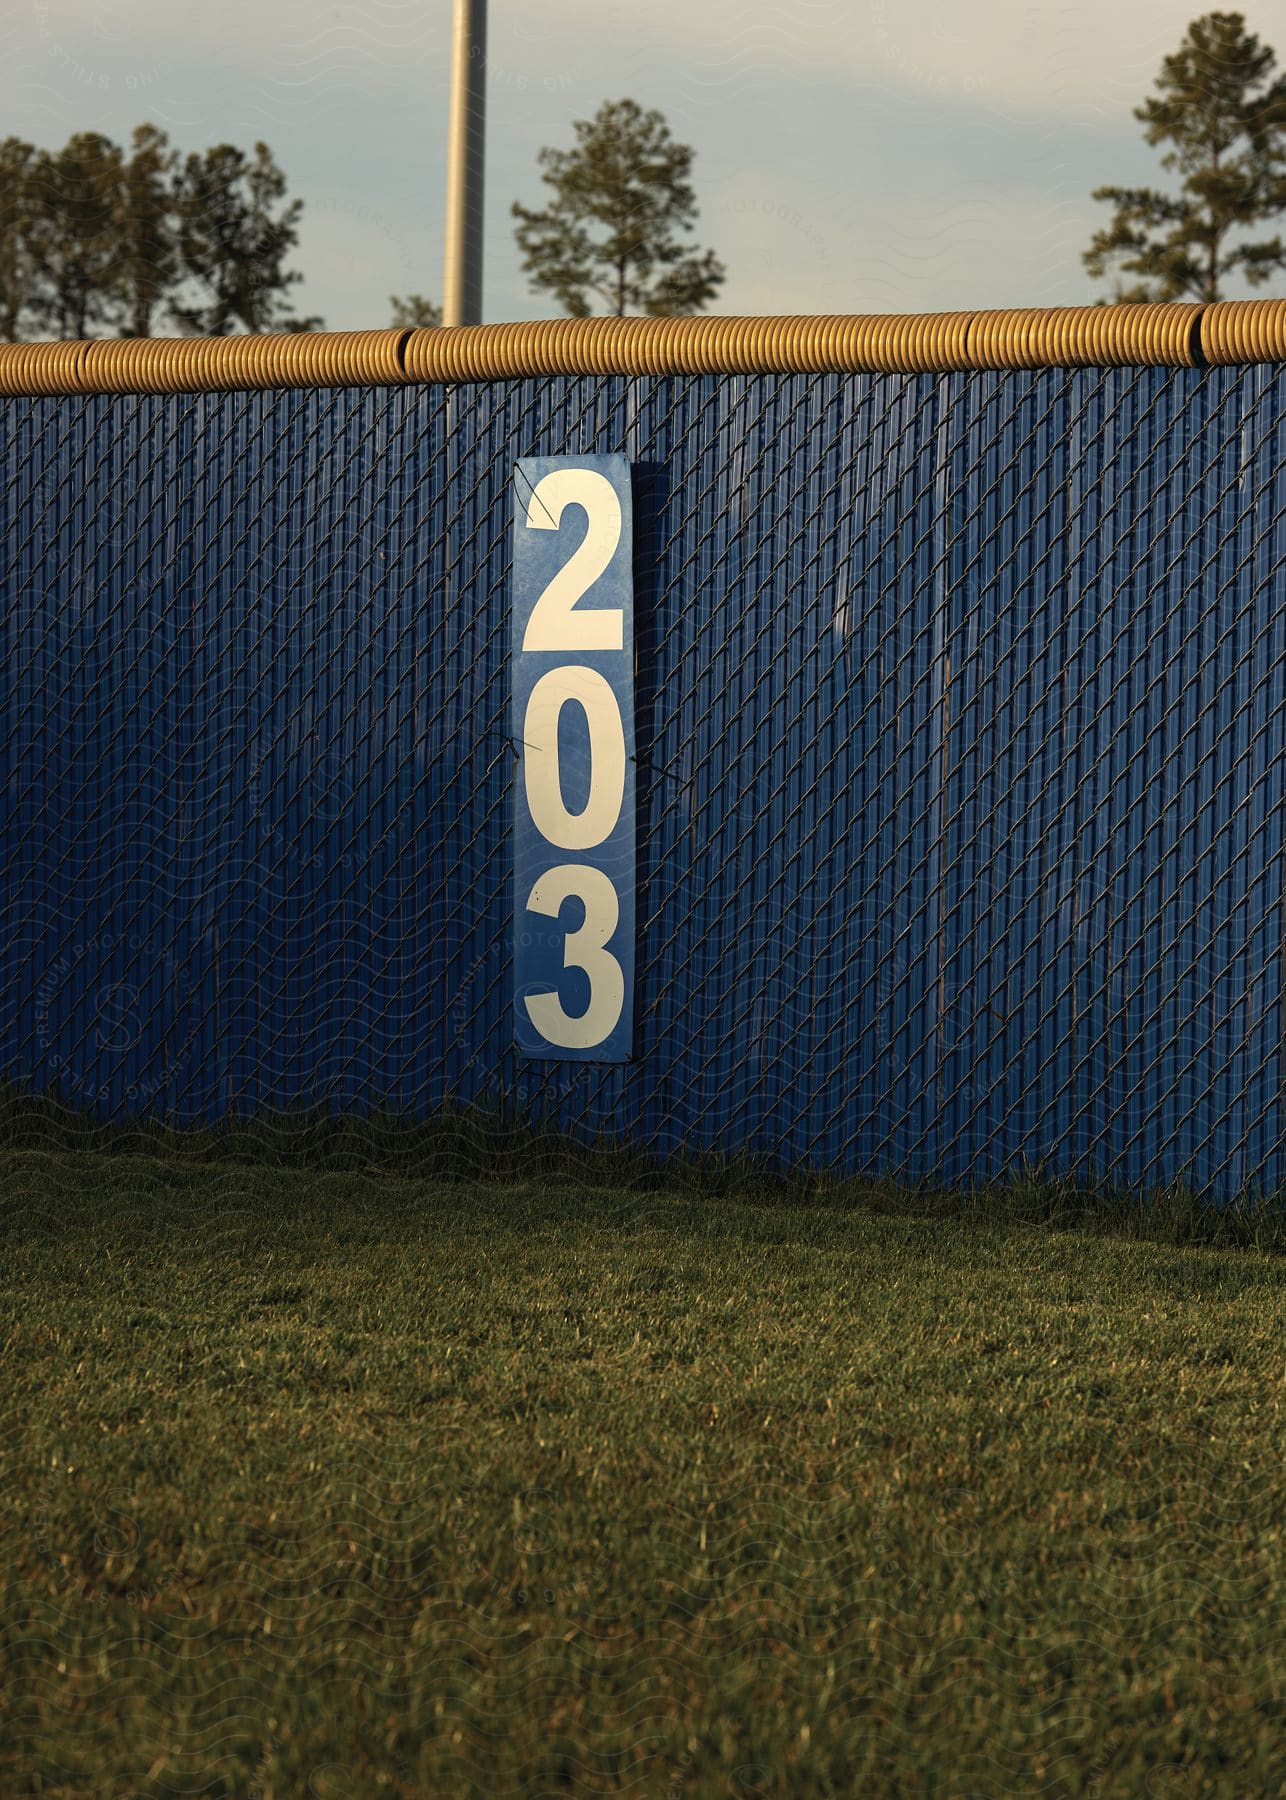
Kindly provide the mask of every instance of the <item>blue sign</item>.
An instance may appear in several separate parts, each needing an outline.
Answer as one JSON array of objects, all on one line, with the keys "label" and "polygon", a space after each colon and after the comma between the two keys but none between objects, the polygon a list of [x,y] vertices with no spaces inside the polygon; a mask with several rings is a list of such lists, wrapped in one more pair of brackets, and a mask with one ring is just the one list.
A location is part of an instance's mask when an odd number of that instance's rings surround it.
[{"label": "blue sign", "polygon": [[515,1036],[519,1050],[532,1058],[620,1062],[632,1057],[635,947],[635,856],[633,551],[630,467],[622,455],[598,456],[521,459],[515,466],[512,632],[512,731],[519,754],[515,786],[514,897]]}]

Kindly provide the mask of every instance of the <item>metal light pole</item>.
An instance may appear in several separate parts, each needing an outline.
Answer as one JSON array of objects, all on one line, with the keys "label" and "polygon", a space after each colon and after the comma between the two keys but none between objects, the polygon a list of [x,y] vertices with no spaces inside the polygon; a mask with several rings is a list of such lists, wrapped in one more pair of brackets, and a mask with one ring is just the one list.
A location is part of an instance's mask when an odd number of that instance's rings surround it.
[{"label": "metal light pole", "polygon": [[443,307],[444,326],[481,323],[482,305],[482,252],[485,126],[486,0],[455,0],[448,161]]}]

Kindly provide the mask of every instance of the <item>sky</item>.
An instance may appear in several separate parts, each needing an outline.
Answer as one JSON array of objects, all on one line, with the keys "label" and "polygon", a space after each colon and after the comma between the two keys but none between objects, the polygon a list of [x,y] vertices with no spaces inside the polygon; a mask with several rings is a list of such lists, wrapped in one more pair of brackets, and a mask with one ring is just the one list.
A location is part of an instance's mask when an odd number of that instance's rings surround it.
[{"label": "sky", "polygon": [[[1010,0],[577,0],[489,0],[484,318],[493,322],[557,316],[557,303],[530,293],[513,234],[512,203],[544,204],[536,157],[542,145],[572,146],[572,123],[625,96],[663,112],[674,136],[695,149],[692,177],[701,212],[692,244],[717,251],[729,274],[713,310],[724,313],[890,312],[1084,304],[1104,291],[1083,272],[1080,254],[1111,208],[1089,199],[1092,188],[1164,180],[1133,113],[1200,8],[1188,0],[1077,0],[1055,6]],[[97,130],[125,145],[135,123],[156,123],[182,151],[265,140],[304,207],[294,265],[305,275],[291,302],[335,331],[388,325],[392,293],[441,297],[451,0],[227,0],[9,0],[0,27],[8,100],[2,131],[53,150],[77,130]],[[1246,25],[1286,57],[1286,16],[1250,5]]]}]

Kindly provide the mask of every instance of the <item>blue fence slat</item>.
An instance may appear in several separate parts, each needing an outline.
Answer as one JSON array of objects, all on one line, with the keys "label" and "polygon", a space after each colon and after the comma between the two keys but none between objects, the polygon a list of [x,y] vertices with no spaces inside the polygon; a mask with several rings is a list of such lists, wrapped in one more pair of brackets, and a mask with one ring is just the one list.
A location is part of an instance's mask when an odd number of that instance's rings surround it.
[{"label": "blue fence slat", "polygon": [[1282,813],[1286,772],[1286,690],[1275,676],[1286,653],[1286,414],[1281,405],[1281,379],[1275,370],[1255,369],[1242,377],[1248,391],[1244,426],[1242,512],[1249,550],[1242,577],[1253,606],[1251,781],[1253,804],[1250,827],[1249,918],[1252,987],[1249,992],[1246,1073],[1245,1179],[1267,1191],[1283,1183],[1283,1119],[1280,1104],[1286,1022],[1282,1001],[1283,962]]}]

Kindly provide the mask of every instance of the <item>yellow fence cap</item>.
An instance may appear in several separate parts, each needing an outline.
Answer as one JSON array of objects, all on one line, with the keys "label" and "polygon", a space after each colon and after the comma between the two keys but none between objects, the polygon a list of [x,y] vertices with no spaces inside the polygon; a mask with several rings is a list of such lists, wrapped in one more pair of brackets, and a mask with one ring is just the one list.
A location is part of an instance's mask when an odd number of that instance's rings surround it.
[{"label": "yellow fence cap", "polygon": [[1154,303],[892,315],[823,315],[728,317],[593,317],[461,327],[0,345],[0,394],[32,396],[101,393],[187,393],[421,382],[452,384],[560,376],[653,376],[860,373],[938,374],[956,371],[1128,366],[1171,366],[1286,360],[1286,299],[1216,303]]},{"label": "yellow fence cap", "polygon": [[1216,302],[1204,309],[1201,321],[1201,350],[1206,363],[1215,364],[1286,360],[1286,299]]},{"label": "yellow fence cap", "polygon": [[34,396],[78,393],[84,391],[79,380],[79,370],[87,345],[80,341],[47,343],[0,344],[0,394]]}]

